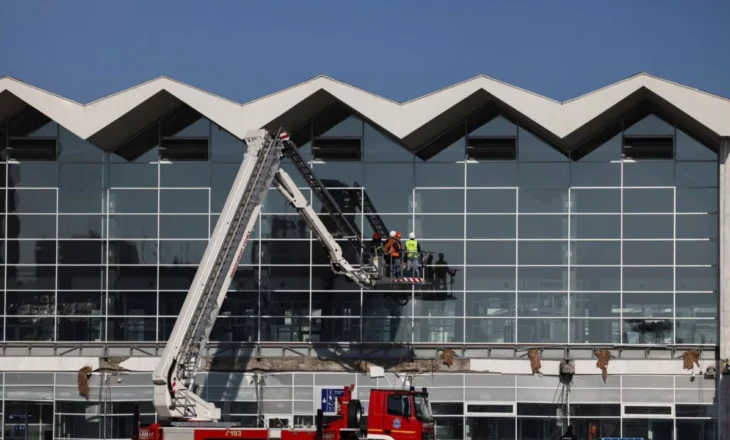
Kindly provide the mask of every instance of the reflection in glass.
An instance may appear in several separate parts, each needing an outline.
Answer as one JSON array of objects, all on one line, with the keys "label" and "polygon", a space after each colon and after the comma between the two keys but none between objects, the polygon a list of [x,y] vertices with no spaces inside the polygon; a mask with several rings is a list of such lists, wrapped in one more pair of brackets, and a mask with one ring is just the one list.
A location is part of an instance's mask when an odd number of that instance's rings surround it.
[{"label": "reflection in glass", "polygon": [[601,344],[610,343],[621,343],[621,328],[619,320],[593,319],[577,319],[573,318],[570,322],[570,331],[571,343]]}]

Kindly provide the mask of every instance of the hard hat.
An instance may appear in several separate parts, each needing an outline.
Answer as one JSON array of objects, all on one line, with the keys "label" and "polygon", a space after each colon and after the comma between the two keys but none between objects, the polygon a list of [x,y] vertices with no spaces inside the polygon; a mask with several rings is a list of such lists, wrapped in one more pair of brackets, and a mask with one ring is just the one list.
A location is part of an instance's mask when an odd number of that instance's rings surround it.
[{"label": "hard hat", "polygon": [[409,239],[415,239],[416,236],[414,232],[410,232],[409,235]]},{"label": "hard hat", "polygon": [[381,237],[379,233],[375,232],[372,237],[373,239],[377,240],[381,239]]},{"label": "hard hat", "polygon": [[400,232],[396,232],[395,238],[400,238],[402,237]]},{"label": "hard hat", "polygon": [[396,235],[396,231],[390,231],[389,237],[390,236],[392,238],[394,238]]}]

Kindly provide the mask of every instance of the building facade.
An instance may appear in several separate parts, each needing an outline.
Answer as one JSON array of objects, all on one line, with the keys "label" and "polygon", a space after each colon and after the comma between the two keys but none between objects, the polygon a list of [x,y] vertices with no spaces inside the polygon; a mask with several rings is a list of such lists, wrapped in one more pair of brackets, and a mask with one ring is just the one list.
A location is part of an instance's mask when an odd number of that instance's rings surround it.
[{"label": "building facade", "polygon": [[[644,74],[561,104],[482,76],[402,105],[322,77],[242,106],[163,77],[88,105],[79,105],[9,78],[0,79],[0,208],[3,345],[0,378],[4,439],[47,439],[130,438],[133,402],[141,402],[145,420],[153,421],[151,371],[171,331],[245,151],[244,134],[249,128],[287,128],[307,161],[367,241],[373,232],[372,215],[363,214],[366,199],[389,230],[415,233],[423,249],[450,272],[427,289],[366,291],[331,273],[326,254],[306,225],[275,189],[269,193],[211,336],[210,357],[200,376],[201,393],[222,407],[225,419],[247,426],[310,425],[324,390],[355,383],[362,401],[371,387],[428,386],[440,439],[545,439],[572,424],[583,438],[622,437],[717,439],[727,431],[728,380],[722,374],[728,354],[730,307],[722,284],[723,168],[730,143],[730,101]],[[86,365],[95,369],[88,398],[79,395],[77,371]],[[557,375],[563,358],[574,361],[576,373],[569,385]],[[537,347],[543,375],[533,374],[527,352]],[[598,349],[611,353],[606,377],[596,365]],[[384,366],[385,375],[375,376],[370,366]]]}]

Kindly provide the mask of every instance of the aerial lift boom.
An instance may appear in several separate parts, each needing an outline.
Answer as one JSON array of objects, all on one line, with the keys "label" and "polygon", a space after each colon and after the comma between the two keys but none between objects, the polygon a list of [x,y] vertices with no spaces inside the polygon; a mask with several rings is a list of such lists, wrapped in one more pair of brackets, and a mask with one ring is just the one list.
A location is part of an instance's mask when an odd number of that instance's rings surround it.
[{"label": "aerial lift boom", "polygon": [[154,404],[161,421],[219,421],[221,416],[220,410],[197,394],[196,375],[211,331],[259,214],[268,191],[273,184],[300,213],[316,236],[329,252],[332,269],[367,289],[374,287],[380,276],[378,267],[366,264],[354,266],[344,259],[341,247],[330,233],[291,178],[281,167],[282,158],[289,156],[350,244],[357,248],[357,255],[362,256],[362,239],[352,235],[353,227],[342,214],[331,196],[311,171],[289,139],[289,134],[281,130],[274,138],[264,129],[249,131],[246,136],[248,149],[217,223],[159,363],[153,372]]}]

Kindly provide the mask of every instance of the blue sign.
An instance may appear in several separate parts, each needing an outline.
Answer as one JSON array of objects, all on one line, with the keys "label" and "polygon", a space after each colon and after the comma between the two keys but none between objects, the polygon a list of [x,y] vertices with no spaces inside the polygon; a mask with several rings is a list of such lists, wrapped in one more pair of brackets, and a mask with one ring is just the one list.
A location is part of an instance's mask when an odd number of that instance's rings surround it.
[{"label": "blue sign", "polygon": [[393,421],[393,428],[396,429],[400,429],[401,427],[401,419],[399,418],[395,418]]},{"label": "blue sign", "polygon": [[336,412],[336,406],[337,398],[344,395],[344,390],[340,388],[341,389],[321,389],[321,409],[326,413],[332,413]]}]

